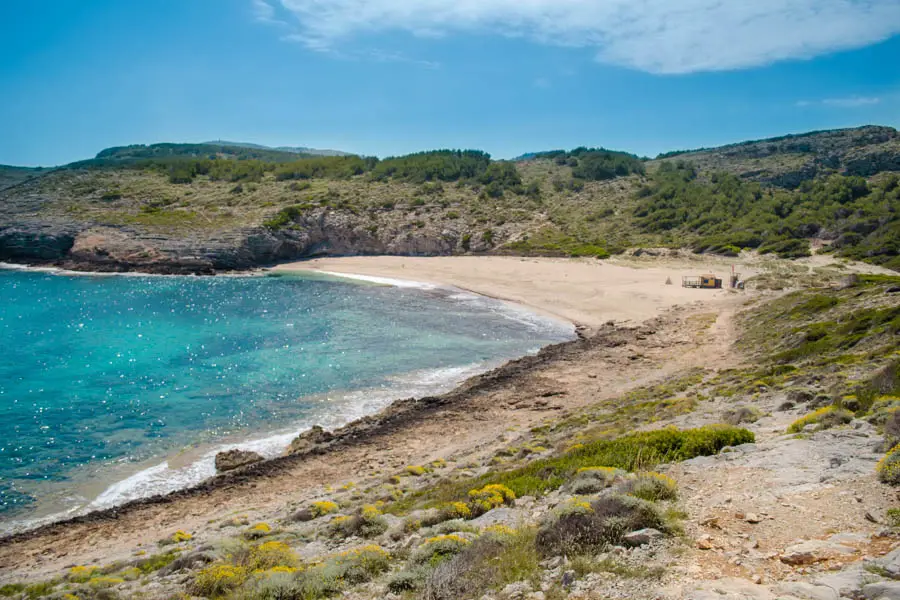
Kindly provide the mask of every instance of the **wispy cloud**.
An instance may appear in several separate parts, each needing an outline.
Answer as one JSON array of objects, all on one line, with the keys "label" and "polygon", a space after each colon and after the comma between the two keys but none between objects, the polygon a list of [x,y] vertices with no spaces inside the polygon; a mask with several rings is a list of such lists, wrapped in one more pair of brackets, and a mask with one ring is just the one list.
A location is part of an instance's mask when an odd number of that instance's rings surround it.
[{"label": "wispy cloud", "polygon": [[436,37],[467,33],[525,38],[541,44],[593,49],[599,61],[655,73],[669,74],[749,68],[787,59],[804,59],[835,51],[864,46],[887,39],[900,31],[900,3],[896,0],[269,0],[278,1],[297,29],[292,38],[319,52],[370,34],[401,32],[421,37]]},{"label": "wispy cloud", "polygon": [[276,17],[276,9],[274,5],[270,4],[268,0],[251,0],[251,9],[255,20],[259,22],[282,27],[291,27],[287,21]]},{"label": "wispy cloud", "polygon": [[848,97],[841,97],[810,101],[811,100],[800,100],[794,104],[798,107],[823,106],[841,108],[856,108],[875,105],[881,103],[882,99],[879,97],[852,96]]}]

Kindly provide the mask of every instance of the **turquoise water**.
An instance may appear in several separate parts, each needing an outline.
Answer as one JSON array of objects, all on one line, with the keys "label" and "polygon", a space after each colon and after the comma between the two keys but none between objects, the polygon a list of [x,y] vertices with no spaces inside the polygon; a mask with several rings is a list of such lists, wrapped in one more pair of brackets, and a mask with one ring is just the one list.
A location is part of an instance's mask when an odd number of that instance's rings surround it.
[{"label": "turquoise water", "polygon": [[[63,510],[101,506],[186,485],[212,474],[211,459],[217,447],[251,438],[253,447],[271,456],[279,453],[296,432],[318,422],[331,427],[384,406],[390,399],[441,390],[480,368],[573,336],[571,329],[472,295],[307,277],[227,277],[79,276],[0,270],[0,424],[0,521],[10,522]],[[209,450],[179,468],[164,461],[165,457],[184,448],[198,445]],[[86,494],[88,480],[103,494]]]}]

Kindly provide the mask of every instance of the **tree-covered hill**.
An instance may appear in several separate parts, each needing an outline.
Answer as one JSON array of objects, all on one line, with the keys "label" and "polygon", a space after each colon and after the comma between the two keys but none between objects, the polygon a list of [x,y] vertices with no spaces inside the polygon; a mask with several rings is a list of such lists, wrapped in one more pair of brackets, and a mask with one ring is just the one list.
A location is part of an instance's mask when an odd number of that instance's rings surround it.
[{"label": "tree-covered hill", "polygon": [[745,249],[791,257],[824,251],[900,269],[897,213],[900,139],[894,129],[870,127],[786,137],[679,154],[649,161],[627,153],[592,147],[536,153],[518,161],[499,161],[478,150],[436,150],[395,157],[311,156],[251,147],[175,144],[111,148],[94,159],[43,173],[5,170],[18,184],[0,191],[0,259],[61,262],[81,268],[207,271],[253,265],[320,254],[426,254],[501,253],[603,257],[636,246],[664,246],[730,255]]}]

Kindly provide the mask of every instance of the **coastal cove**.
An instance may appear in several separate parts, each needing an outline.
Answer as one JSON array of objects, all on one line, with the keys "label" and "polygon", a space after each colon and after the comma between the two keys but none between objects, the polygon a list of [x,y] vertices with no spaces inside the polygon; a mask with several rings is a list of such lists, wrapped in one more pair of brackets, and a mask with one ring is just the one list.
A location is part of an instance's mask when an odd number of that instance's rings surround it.
[{"label": "coastal cove", "polygon": [[398,398],[443,393],[471,376],[546,345],[574,338],[571,325],[461,290],[429,285],[390,285],[312,274],[270,277],[113,276],[0,270],[0,283],[6,302],[0,314],[0,333],[4,347],[17,349],[1,362],[0,410],[16,434],[16,443],[3,446],[0,467],[0,531],[8,532],[194,485],[215,474],[213,459],[218,450],[238,447],[252,449],[269,458],[278,457],[297,433],[317,424],[330,430],[380,410]]}]

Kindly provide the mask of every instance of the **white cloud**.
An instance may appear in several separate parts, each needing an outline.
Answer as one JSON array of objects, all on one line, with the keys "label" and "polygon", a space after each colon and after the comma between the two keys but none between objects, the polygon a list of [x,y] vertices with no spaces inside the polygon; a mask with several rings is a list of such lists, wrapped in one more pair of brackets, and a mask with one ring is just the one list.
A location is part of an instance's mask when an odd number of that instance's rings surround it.
[{"label": "white cloud", "polygon": [[874,105],[880,103],[881,99],[877,97],[866,97],[852,96],[854,97],[838,98],[831,98],[823,100],[822,103],[828,106],[847,108],[851,108]]},{"label": "white cloud", "polygon": [[[748,68],[786,59],[804,59],[833,51],[865,46],[885,39],[900,32],[900,2],[896,0],[270,0],[279,2],[297,29],[290,38],[318,51],[326,51],[364,35],[394,32],[402,32],[421,37],[443,37],[459,32],[525,38],[542,44],[593,49],[599,61],[655,73],[670,74]],[[265,4],[264,0],[253,0],[255,4]]]},{"label": "white cloud", "polygon": [[881,103],[882,99],[878,97],[850,96],[851,97],[828,98],[821,100],[812,101],[808,100],[801,100],[796,102],[795,105],[802,108],[813,106],[823,106],[841,108],[856,108],[874,105]]}]

